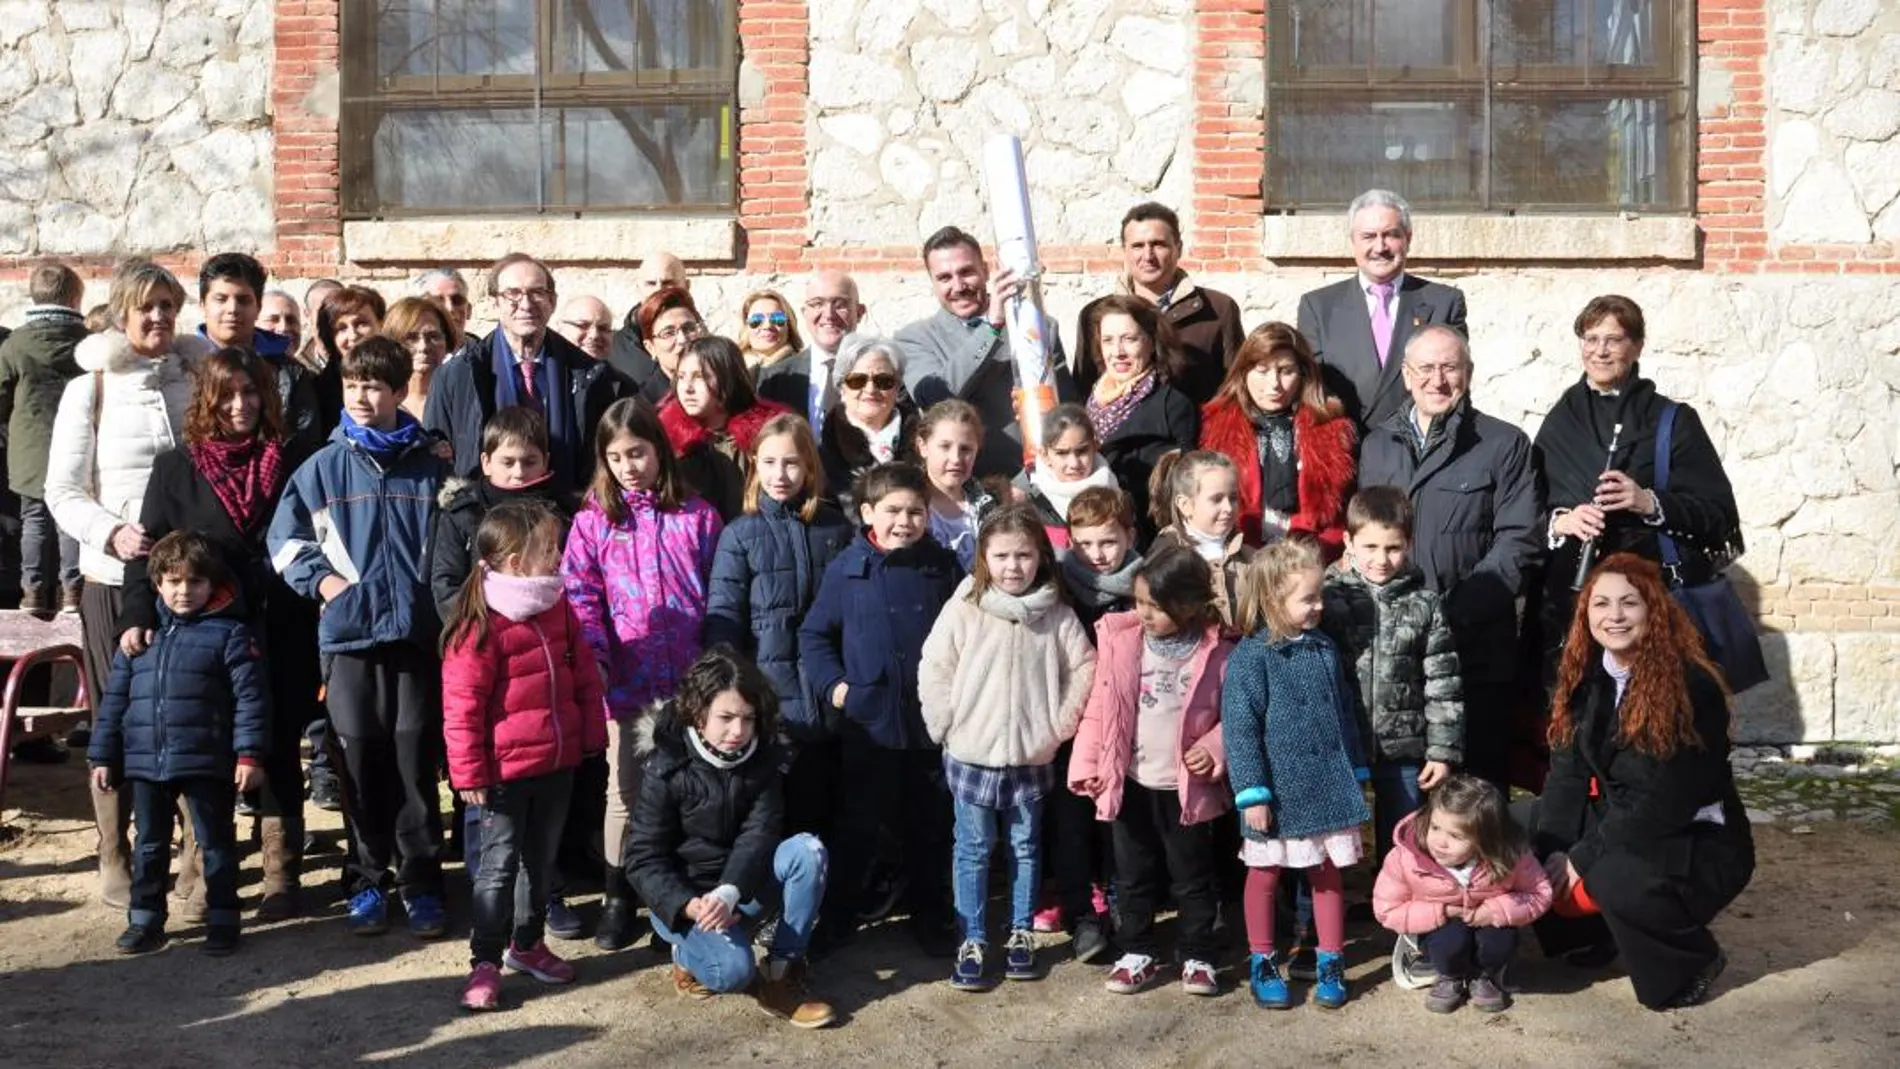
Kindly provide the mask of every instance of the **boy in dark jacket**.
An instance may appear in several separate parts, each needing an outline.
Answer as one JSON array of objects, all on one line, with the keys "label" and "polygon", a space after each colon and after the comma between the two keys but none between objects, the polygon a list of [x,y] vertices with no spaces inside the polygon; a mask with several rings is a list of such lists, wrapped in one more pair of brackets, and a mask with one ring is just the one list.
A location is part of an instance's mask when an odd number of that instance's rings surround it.
[{"label": "boy in dark jacket", "polygon": [[411,356],[399,343],[378,335],[359,343],[340,362],[345,414],[327,443],[291,476],[266,537],[273,563],[297,594],[324,602],[318,637],[326,668],[327,701],[332,729],[341,742],[353,837],[348,928],[358,935],[380,934],[387,929],[386,885],[393,865],[412,934],[436,938],[447,932],[438,852],[442,835],[437,788],[443,744],[437,645],[440,627],[428,588],[427,553],[436,496],[447,469],[418,422],[400,408],[412,370]]},{"label": "boy in dark jacket", "polygon": [[127,929],[116,942],[121,954],[138,954],[158,949],[165,942],[166,892],[175,806],[183,796],[202,852],[206,891],[207,955],[226,955],[236,948],[239,933],[238,866],[234,824],[236,794],[262,786],[261,762],[268,750],[268,704],[252,637],[235,605],[232,582],[209,540],[190,532],[173,532],[151,550],[148,571],[156,580],[160,626],[151,645],[135,658],[117,653],[98,710],[88,754],[93,782],[103,792],[129,782],[137,831]]},{"label": "boy in dark jacket", "polygon": [[[777,694],[756,667],[722,645],[702,654],[684,677],[672,702],[643,713],[635,725],[637,750],[646,760],[623,854],[627,877],[648,907],[655,935],[671,946],[675,989],[697,1000],[750,989],[763,1009],[802,1028],[822,1028],[835,1018],[829,1004],[805,997],[805,954],[825,890],[827,859],[824,843],[806,832],[782,839],[784,803],[776,734]],[[765,900],[781,905],[779,920],[763,969],[755,965],[747,921],[762,915]]]},{"label": "boy in dark jacket", "polygon": [[1136,524],[1131,497],[1119,489],[1096,487],[1082,491],[1071,501],[1066,519],[1071,544],[1061,558],[1060,578],[1064,589],[1091,642],[1096,641],[1095,625],[1103,615],[1133,610],[1133,586],[1134,578],[1144,559],[1136,549]]},{"label": "boy in dark jacket", "polygon": [[[49,263],[34,268],[28,282],[30,305],[23,325],[0,343],[0,411],[7,412],[5,444],[7,487],[20,498],[22,610],[34,613],[78,610],[80,584],[78,542],[58,531],[44,499],[44,480],[54,417],[67,382],[83,373],[73,357],[78,343],[89,335],[80,308],[84,286],[78,275],[63,264]],[[57,601],[53,586],[56,568],[59,585]]]},{"label": "boy in dark jacket", "polygon": [[1408,495],[1399,487],[1383,486],[1360,490],[1347,505],[1347,557],[1332,567],[1325,582],[1322,627],[1339,647],[1342,660],[1354,667],[1361,731],[1369,739],[1377,864],[1391,847],[1393,829],[1464,757],[1464,718],[1458,653],[1437,594],[1426,587],[1422,573],[1410,560],[1413,513]]},{"label": "boy in dark jacket", "polygon": [[[912,932],[928,954],[949,957],[956,949],[948,887],[951,806],[939,749],[931,743],[923,724],[916,671],[926,637],[965,573],[954,554],[928,535],[928,486],[921,468],[889,462],[866,471],[855,491],[862,531],[827,568],[816,600],[800,628],[799,650],[815,707],[841,737],[842,798],[835,829],[839,848],[833,883],[846,890],[863,886],[875,858],[882,831],[901,843]],[[858,926],[853,895],[840,893],[826,907],[824,925],[828,941],[846,939]]]}]

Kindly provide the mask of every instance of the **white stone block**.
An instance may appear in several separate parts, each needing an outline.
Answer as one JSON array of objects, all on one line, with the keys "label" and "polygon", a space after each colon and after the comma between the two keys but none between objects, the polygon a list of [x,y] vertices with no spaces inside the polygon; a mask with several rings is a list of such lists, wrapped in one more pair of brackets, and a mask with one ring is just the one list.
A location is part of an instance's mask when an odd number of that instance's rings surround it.
[{"label": "white stone block", "polygon": [[512,216],[346,222],[343,231],[344,254],[352,263],[491,262],[514,250],[531,249],[548,260],[566,263],[633,263],[654,248],[666,248],[687,261],[716,261],[729,259],[735,254],[736,228],[733,218],[653,215],[620,218],[560,219]]},{"label": "white stone block", "polygon": [[151,122],[170,113],[191,95],[192,83],[179,73],[164,69],[157,61],[150,60],[128,65],[121,75],[113,94],[113,114],[138,122]]},{"label": "white stone block", "polygon": [[16,202],[30,206],[46,197],[52,169],[52,156],[44,149],[36,148],[16,153],[0,153],[0,200]]},{"label": "white stone block", "polygon": [[1167,106],[1146,120],[1134,122],[1132,131],[1114,155],[1114,170],[1137,190],[1147,192],[1157,187],[1175,157],[1185,119],[1179,106]]},{"label": "white stone block", "polygon": [[1772,233],[1776,240],[1785,243],[1865,243],[1869,238],[1868,217],[1859,204],[1853,187],[1841,166],[1829,160],[1817,159],[1810,164],[1801,178],[1795,182],[1781,206],[1781,216]]},{"label": "white stone block", "polygon": [[1772,192],[1777,198],[1784,197],[1820,153],[1821,133],[1814,123],[1805,119],[1784,120],[1776,126],[1770,139],[1770,157],[1769,168]]},{"label": "white stone block", "polygon": [[227,21],[202,14],[191,14],[188,8],[184,11],[171,13],[163,25],[157,41],[155,57],[173,67],[189,69],[222,52],[231,44],[234,27]]},{"label": "white stone block", "polygon": [[126,51],[126,38],[123,32],[114,29],[73,35],[70,39],[71,69],[70,75],[76,94],[76,101],[82,120],[90,122],[104,116],[109,105],[111,92],[118,79]]},{"label": "white stone block", "polygon": [[808,21],[814,42],[830,42],[842,39],[850,29],[857,10],[857,0],[808,0]]},{"label": "white stone block", "polygon": [[924,155],[904,142],[893,142],[885,146],[879,156],[878,167],[885,186],[907,201],[916,202],[924,199],[935,176],[935,167]]},{"label": "white stone block", "polygon": [[1030,147],[1025,154],[1024,165],[1025,174],[1031,186],[1038,189],[1068,193],[1079,191],[1100,177],[1100,161],[1097,157],[1081,154],[1058,146],[1038,144]]},{"label": "white stone block", "polygon": [[909,50],[910,65],[917,87],[926,99],[942,103],[950,103],[962,100],[975,80],[977,72],[977,53],[966,41],[945,37],[930,37],[914,43]]},{"label": "white stone block", "polygon": [[1117,19],[1108,41],[1124,55],[1138,64],[1171,73],[1185,71],[1188,57],[1188,41],[1186,27],[1178,21],[1166,21],[1131,15]]},{"label": "white stone block", "polygon": [[266,116],[270,72],[268,60],[262,52],[241,53],[235,60],[212,59],[202,65],[201,91],[207,118],[214,123],[248,123],[263,120]]},{"label": "white stone block", "polygon": [[70,65],[64,45],[66,39],[49,33],[41,33],[26,38],[21,42],[20,49],[30,61],[39,81],[43,83],[66,80]]},{"label": "white stone block", "polygon": [[28,36],[44,29],[49,25],[51,5],[49,0],[0,0],[0,48],[10,49]]},{"label": "white stone block", "polygon": [[1139,69],[1130,74],[1121,86],[1121,99],[1126,110],[1138,122],[1183,98],[1188,90],[1186,78],[1149,69]]},{"label": "white stone block", "polygon": [[36,84],[37,76],[26,56],[19,52],[10,50],[0,53],[0,106],[11,104],[22,96]]},{"label": "white stone block", "polygon": [[122,251],[119,247],[120,228],[115,217],[69,201],[54,201],[41,204],[38,209],[38,251],[47,255],[106,255]]},{"label": "white stone block", "polygon": [[252,183],[260,163],[255,154],[255,148],[248,133],[240,129],[225,126],[213,128],[206,136],[172,149],[172,159],[177,172],[202,193],[246,187]]},{"label": "white stone block", "polygon": [[1020,137],[1028,137],[1032,121],[1030,107],[1021,94],[998,82],[984,81],[977,84],[971,91],[965,105],[944,118],[946,124],[962,124],[974,120],[978,125],[974,131],[976,150],[970,157],[977,158],[983,138],[995,133],[1013,133]]},{"label": "white stone block", "polygon": [[1112,0],[1050,0],[1047,18],[1036,20],[1042,25],[1051,44],[1060,50],[1075,53],[1086,44],[1097,40],[1097,25],[1112,5]]},{"label": "white stone block", "polygon": [[1062,78],[1060,89],[1063,95],[1070,97],[1093,97],[1121,83],[1124,77],[1122,61],[1118,52],[1099,42],[1092,42],[1083,47]]},{"label": "white stone block", "polygon": [[918,222],[919,232],[927,234],[947,225],[956,225],[984,236],[989,237],[990,217],[984,200],[974,178],[966,172],[953,175],[951,165],[945,165],[935,186],[934,192],[921,206]]},{"label": "white stone block", "polygon": [[35,214],[32,205],[7,199],[0,201],[0,254],[20,255],[34,253]]},{"label": "white stone block", "polygon": [[203,241],[206,248],[230,251],[254,252],[267,248],[274,239],[273,215],[269,195],[265,190],[254,187],[216,191],[205,197],[203,207]]},{"label": "white stone block", "polygon": [[25,96],[10,110],[10,114],[26,122],[57,128],[71,126],[78,121],[76,94],[69,85],[43,82]]},{"label": "white stone block", "polygon": [[1900,635],[1847,633],[1835,636],[1837,662],[1834,691],[1835,709],[1834,736],[1837,740],[1885,743],[1900,739]]},{"label": "white stone block", "polygon": [[1054,89],[1057,79],[1057,65],[1054,57],[1045,55],[1017,60],[1007,66],[1005,77],[1009,83],[1024,93],[1038,95],[1047,95]]},{"label": "white stone block", "polygon": [[984,14],[979,7],[968,0],[924,0],[923,6],[937,18],[945,28],[957,31],[969,30],[977,26]]},{"label": "white stone block", "polygon": [[880,178],[876,162],[871,156],[830,146],[824,146],[813,152],[810,178],[813,189],[827,198],[843,201],[859,200],[877,193],[880,188]]},{"label": "white stone block", "polygon": [[109,0],[59,0],[57,6],[61,24],[67,32],[105,29],[113,24],[114,14]]},{"label": "white stone block", "polygon": [[[818,124],[822,132],[859,155],[866,157],[874,157],[884,139],[884,126],[874,117],[863,114],[847,114],[824,117]],[[815,183],[817,189],[823,190],[827,188],[821,183]]]},{"label": "white stone block", "polygon": [[155,146],[172,147],[191,143],[203,137],[209,132],[200,103],[196,98],[191,98],[151,128],[151,143]]},{"label": "white stone block", "polygon": [[1783,111],[1805,114],[1818,113],[1828,101],[1828,87],[1832,81],[1833,50],[1816,41],[1794,38],[1781,38],[1774,46],[1769,65],[1774,74],[1770,91],[1773,104]]},{"label": "white stone block", "polygon": [[137,186],[139,194],[133,201],[127,224],[128,238],[140,252],[157,253],[192,249],[201,245],[202,225],[199,206],[202,195],[173,173],[142,174]]},{"label": "white stone block", "polygon": [[124,213],[138,167],[145,131],[130,124],[106,120],[59,132],[51,139],[63,191],[55,194],[102,212],[115,215]]},{"label": "white stone block", "polygon": [[815,109],[848,109],[872,103],[889,103],[899,99],[903,91],[902,74],[888,64],[859,55],[821,48],[813,53],[809,69],[810,106]]},{"label": "white stone block", "polygon": [[895,55],[921,12],[921,0],[878,0],[868,6],[857,21],[856,40],[859,52],[877,55]]},{"label": "white stone block", "polygon": [[992,31],[988,40],[990,52],[997,57],[1012,57],[1023,49],[1023,44],[1019,21],[1013,17],[1001,19]]},{"label": "white stone block", "polygon": [[1115,108],[1098,100],[1053,100],[1043,101],[1040,109],[1042,120],[1041,134],[1052,143],[1069,146],[1087,153],[1106,156],[1117,150],[1125,134],[1122,118]]},{"label": "white stone block", "polygon": [[1771,680],[1735,697],[1735,735],[1738,742],[1826,742],[1835,738],[1834,723],[1835,649],[1832,635],[1769,632],[1762,635],[1763,649]]},{"label": "white stone block", "polygon": [[1870,60],[1867,81],[1869,86],[1879,88],[1900,89],[1900,34],[1889,33],[1881,36]]},{"label": "white stone block", "polygon": [[1900,139],[1882,142],[1855,142],[1847,145],[1843,153],[1846,169],[1863,210],[1876,214],[1886,208],[1900,193]]},{"label": "white stone block", "polygon": [[1880,12],[1882,0],[1818,0],[1812,14],[1813,29],[1817,34],[1836,37],[1856,37],[1869,27]]},{"label": "white stone block", "polygon": [[1883,141],[1900,132],[1900,92],[1881,89],[1866,89],[1842,100],[1825,114],[1824,124],[1828,131],[1838,136],[1864,141]]},{"label": "white stone block", "polygon": [[241,48],[268,48],[273,40],[274,21],[273,16],[274,4],[261,2],[249,3],[236,32],[236,43]]}]

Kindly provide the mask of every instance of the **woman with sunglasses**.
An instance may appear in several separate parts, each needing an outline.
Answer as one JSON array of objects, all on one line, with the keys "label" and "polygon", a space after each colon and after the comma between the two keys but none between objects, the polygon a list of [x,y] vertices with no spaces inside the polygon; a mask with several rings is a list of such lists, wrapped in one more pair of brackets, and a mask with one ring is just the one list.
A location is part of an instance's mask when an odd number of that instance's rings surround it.
[{"label": "woman with sunglasses", "polygon": [[739,346],[747,368],[756,382],[760,371],[800,351],[804,344],[797,329],[796,321],[789,313],[789,305],[778,291],[756,290],[748,295],[742,303],[742,328]]},{"label": "woman with sunglasses", "polygon": [[903,388],[904,355],[895,340],[849,335],[841,342],[837,365],[840,372],[840,399],[823,420],[819,441],[826,489],[847,516],[855,516],[850,494],[858,475],[877,464],[894,461],[916,463],[915,442],[920,411]]}]

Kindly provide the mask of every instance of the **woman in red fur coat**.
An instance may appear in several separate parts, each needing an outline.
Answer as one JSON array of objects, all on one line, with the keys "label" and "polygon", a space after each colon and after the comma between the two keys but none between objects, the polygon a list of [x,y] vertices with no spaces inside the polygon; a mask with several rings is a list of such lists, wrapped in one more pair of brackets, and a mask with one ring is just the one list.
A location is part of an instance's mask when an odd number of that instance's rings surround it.
[{"label": "woman in red fur coat", "polygon": [[745,484],[757,435],[767,422],[789,409],[758,396],[738,346],[724,337],[708,336],[694,340],[681,356],[675,374],[672,394],[663,401],[657,413],[687,483],[717,511],[726,524],[741,514]]},{"label": "woman in red fur coat", "polygon": [[1345,509],[1355,477],[1354,432],[1339,402],[1326,394],[1312,347],[1293,326],[1271,321],[1254,329],[1239,349],[1214,399],[1203,407],[1200,448],[1225,454],[1235,463],[1239,474],[1239,524],[1248,545],[1265,545],[1297,532],[1316,538],[1328,562],[1338,557],[1343,549]]}]

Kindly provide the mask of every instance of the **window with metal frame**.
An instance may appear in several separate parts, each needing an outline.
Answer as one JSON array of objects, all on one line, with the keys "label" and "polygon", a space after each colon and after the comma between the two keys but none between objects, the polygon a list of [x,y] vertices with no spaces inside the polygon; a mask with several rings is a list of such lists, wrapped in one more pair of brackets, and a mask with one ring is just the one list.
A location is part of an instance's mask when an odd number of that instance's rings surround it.
[{"label": "window with metal frame", "polygon": [[1391,188],[1422,209],[1481,212],[1690,212],[1694,185],[1694,0],[1269,0],[1265,198],[1269,210],[1344,206],[1365,188]]},{"label": "window with metal frame", "polygon": [[650,210],[730,212],[734,206],[734,124],[737,77],[736,0],[345,0],[341,5],[342,105],[339,154],[342,215],[347,219],[513,213],[573,216]]}]

